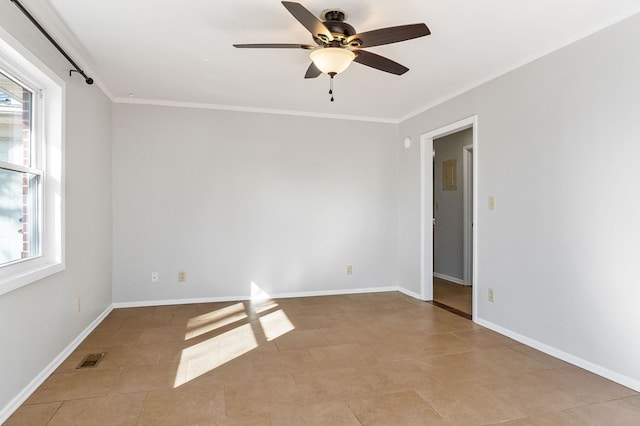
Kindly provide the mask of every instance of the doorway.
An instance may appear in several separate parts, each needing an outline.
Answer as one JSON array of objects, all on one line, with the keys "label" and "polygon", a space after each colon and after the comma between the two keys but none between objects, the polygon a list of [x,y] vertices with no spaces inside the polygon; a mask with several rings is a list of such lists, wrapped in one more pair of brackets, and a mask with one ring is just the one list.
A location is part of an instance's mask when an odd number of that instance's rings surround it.
[{"label": "doorway", "polygon": [[[421,136],[421,294],[423,300],[434,300],[434,274],[439,289],[444,280],[466,292],[471,301],[471,316],[475,317],[477,294],[476,290],[477,274],[476,260],[477,234],[474,224],[476,221],[477,165],[477,117],[473,116],[425,134]],[[448,148],[436,159],[436,151],[438,144]],[[449,140],[456,139],[456,133],[461,135],[454,149],[445,138]],[[466,143],[462,137],[462,133],[466,133]]]}]

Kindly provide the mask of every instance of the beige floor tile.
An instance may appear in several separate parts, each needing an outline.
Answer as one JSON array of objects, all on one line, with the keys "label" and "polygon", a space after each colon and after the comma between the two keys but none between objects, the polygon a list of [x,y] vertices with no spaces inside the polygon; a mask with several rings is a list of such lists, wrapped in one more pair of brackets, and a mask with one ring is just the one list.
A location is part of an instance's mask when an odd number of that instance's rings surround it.
[{"label": "beige floor tile", "polygon": [[361,423],[366,426],[371,425],[438,425],[447,423],[434,409],[429,403],[425,401],[415,392],[408,391],[399,393],[388,394],[360,400],[352,399],[348,401],[349,406]]},{"label": "beige floor tile", "polygon": [[576,389],[572,390],[564,389],[558,386],[551,381],[541,378],[532,373],[523,373],[517,375],[485,381],[482,384],[488,391],[512,404],[518,409],[528,415],[559,411],[583,405],[587,402]]},{"label": "beige floor tile", "polygon": [[424,357],[430,357],[440,355],[452,354],[466,352],[470,351],[473,347],[468,341],[455,335],[450,333],[444,334],[436,334],[417,339],[415,339],[411,345],[421,349]]},{"label": "beige floor tile", "polygon": [[323,346],[331,344],[321,331],[317,330],[304,330],[300,331],[296,330],[277,339],[275,342],[278,349],[282,351],[287,350],[300,349],[304,349],[312,347]]},{"label": "beige floor tile", "polygon": [[358,426],[361,424],[357,419],[346,403],[341,401],[333,401],[312,405],[308,405],[296,407],[285,410],[275,411],[270,414],[271,425],[276,426],[282,425],[309,426],[317,425],[318,426],[331,425],[350,426],[348,425]]},{"label": "beige floor tile", "polygon": [[419,318],[408,321],[404,324],[405,330],[415,330],[427,335],[434,334],[454,333],[479,329],[479,327],[472,322],[447,311],[434,307],[434,309],[439,309],[442,314],[431,318]]},{"label": "beige floor tile", "polygon": [[224,386],[192,386],[169,390],[148,392],[139,421],[139,426],[148,425],[153,426],[196,425],[222,424],[226,423]]},{"label": "beige floor tile", "polygon": [[635,395],[637,396],[633,396],[628,398],[623,399],[627,402],[640,406],[640,395]]},{"label": "beige floor tile", "polygon": [[185,339],[186,332],[185,327],[153,327],[144,329],[136,342],[136,345],[141,346],[147,345],[169,343]]},{"label": "beige floor tile", "polygon": [[201,370],[194,373],[193,369],[187,371],[183,382],[185,386],[197,385],[195,386],[222,385],[230,383],[238,384],[258,379],[255,367],[249,355],[245,355],[231,360],[211,369],[205,368],[205,372]]},{"label": "beige floor tile", "polygon": [[[272,424],[371,424],[484,424],[504,421],[510,424],[581,424],[614,418],[620,422],[633,421],[640,404],[639,394],[495,333],[432,304],[420,302],[398,292],[325,297],[281,299],[258,304],[241,302],[167,306],[114,310],[18,410],[8,424],[45,424],[52,418],[59,424],[72,424],[80,416],[89,424],[92,413],[111,424],[133,424],[133,413],[145,394],[139,424],[267,425]],[[76,370],[79,361],[90,352],[108,352],[102,363],[95,369]],[[114,405],[125,410],[111,418]]]},{"label": "beige floor tile", "polygon": [[526,414],[505,400],[485,391],[487,389],[478,383],[465,383],[461,384],[438,386],[435,391],[424,392],[418,391],[416,392],[429,402],[439,414],[456,425],[476,425],[503,422],[508,420],[526,417]]},{"label": "beige floor tile", "polygon": [[23,405],[2,425],[7,426],[43,425],[46,425],[62,404],[62,402],[58,402],[28,405]]},{"label": "beige floor tile", "polygon": [[37,404],[41,403],[85,398],[103,396],[107,395],[111,390],[120,373],[120,369],[84,369],[71,372],[55,373],[50,376],[29,398],[25,404]]},{"label": "beige floor tile", "polygon": [[453,332],[454,336],[461,338],[466,343],[475,349],[483,349],[502,346],[506,346],[511,347],[518,344],[517,342],[507,337],[486,329],[478,329],[474,330]]},{"label": "beige floor tile", "polygon": [[115,426],[136,425],[140,416],[144,402],[146,397],[146,393],[133,393],[135,394],[111,395],[102,397],[65,401],[55,415],[47,425],[52,426],[83,425],[83,426],[102,425],[111,425]]},{"label": "beige floor tile", "polygon": [[329,369],[345,367],[357,367],[373,360],[375,360],[378,353],[372,348],[359,343],[347,343],[343,344],[308,348],[319,369]]},{"label": "beige floor tile", "polygon": [[142,333],[142,329],[117,328],[119,329],[111,329],[96,331],[92,333],[79,345],[78,349],[82,350],[86,348],[99,348],[125,346],[134,346],[138,341]]},{"label": "beige floor tile", "polygon": [[541,371],[534,373],[539,377],[553,383],[557,386],[576,393],[583,400],[588,403],[604,402],[610,400],[623,398],[637,395],[637,392],[603,378],[580,368],[573,366],[565,367],[565,368]]},{"label": "beige floor tile", "polygon": [[146,315],[142,318],[133,317],[124,319],[120,328],[122,330],[137,331],[141,331],[148,328],[154,328],[172,325],[173,315],[155,315],[151,314]]},{"label": "beige floor tile", "polygon": [[159,352],[158,359],[158,363],[179,363],[182,359],[185,354],[185,349],[189,348],[189,344],[188,344],[181,340],[182,341],[177,342],[162,344]]},{"label": "beige floor tile", "polygon": [[382,362],[378,362],[374,364],[363,364],[357,368],[357,372],[371,387],[372,393],[377,394],[383,394],[414,390],[429,389],[438,386],[438,382],[427,375],[425,371],[412,362],[413,361],[404,361]]},{"label": "beige floor tile", "polygon": [[271,377],[266,377],[242,383],[231,383],[225,386],[225,391],[226,413],[229,418],[239,418],[267,414],[273,411],[281,409],[288,409],[295,406],[300,399],[298,389],[295,382],[291,376],[275,376]]},{"label": "beige floor tile", "polygon": [[323,401],[328,401],[343,400],[350,397],[364,397],[370,394],[373,389],[370,383],[354,368],[343,368],[339,369],[314,371],[294,375],[295,381],[299,390],[299,394],[307,404]]},{"label": "beige floor tile", "polygon": [[153,314],[155,307],[150,307],[126,308],[121,308],[115,309],[109,314],[107,318],[116,319],[132,319],[130,318],[139,319],[149,319]]},{"label": "beige floor tile", "polygon": [[231,418],[227,417],[224,421],[217,423],[225,426],[271,426],[272,424],[270,418],[268,414],[259,415],[247,416],[237,418]]},{"label": "beige floor tile", "polygon": [[506,347],[497,347],[488,349],[476,350],[458,354],[454,354],[428,358],[417,360],[416,363],[432,377],[441,383],[454,383],[493,379],[524,372],[536,371],[549,368],[545,365],[525,356]]},{"label": "beige floor tile", "polygon": [[571,415],[588,425],[597,425],[636,426],[640,424],[640,407],[634,404],[621,400],[616,400],[592,405],[574,408],[566,411]]},{"label": "beige floor tile", "polygon": [[309,371],[318,370],[318,364],[307,348],[290,350],[270,352],[260,352],[252,353],[250,356],[258,378],[270,376],[286,376]]},{"label": "beige floor tile", "polygon": [[520,419],[499,423],[500,425],[517,426],[584,426],[585,424],[576,418],[565,412],[554,412],[542,414],[534,415]]},{"label": "beige floor tile", "polygon": [[179,305],[168,305],[158,306],[154,307],[152,316],[170,315],[186,317],[191,317],[196,315],[198,306],[197,304],[183,304]]},{"label": "beige floor tile", "polygon": [[177,376],[179,372],[178,364],[172,363],[164,363],[162,364],[124,367],[114,383],[110,393],[115,394],[119,393],[123,394],[156,390],[166,390],[171,389],[175,386]]},{"label": "beige floor tile", "polygon": [[[341,344],[359,342],[367,343],[375,341],[375,336],[371,331],[366,329],[361,326],[343,326],[337,327],[333,326],[325,328],[320,328],[320,330],[330,343],[331,344]],[[371,324],[371,320],[367,322]]]},{"label": "beige floor tile", "polygon": [[544,364],[550,368],[562,368],[569,367],[571,364],[546,354],[538,350],[528,346],[521,344],[517,344],[509,347],[516,351],[531,358]]},{"label": "beige floor tile", "polygon": [[503,374],[509,374],[525,372],[544,371],[550,370],[546,365],[538,361],[513,350],[509,347],[497,347],[475,351],[482,364],[483,368],[499,371]]},{"label": "beige floor tile", "polygon": [[335,305],[328,301],[325,303],[312,305],[302,306],[295,309],[290,310],[292,315],[299,316],[323,316],[321,317],[331,316],[337,314],[343,314],[344,312],[340,307]]}]

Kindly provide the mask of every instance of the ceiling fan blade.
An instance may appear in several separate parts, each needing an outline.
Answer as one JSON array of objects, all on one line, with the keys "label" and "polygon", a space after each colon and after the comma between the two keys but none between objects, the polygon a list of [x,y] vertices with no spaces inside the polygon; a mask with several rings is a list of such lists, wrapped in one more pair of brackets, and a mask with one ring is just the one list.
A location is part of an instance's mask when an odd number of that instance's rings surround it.
[{"label": "ceiling fan blade", "polygon": [[424,23],[404,25],[379,29],[361,33],[350,36],[347,40],[348,44],[359,39],[361,47],[370,47],[393,43],[399,42],[429,35],[430,31]]},{"label": "ceiling fan blade", "polygon": [[402,65],[382,56],[363,50],[355,50],[356,57],[353,61],[367,66],[383,71],[397,75],[401,75],[407,72],[409,69]]},{"label": "ceiling fan blade", "polygon": [[278,48],[282,49],[282,48],[286,49],[290,48],[294,49],[299,48],[309,50],[313,49],[318,46],[314,46],[303,44],[285,44],[267,43],[262,44],[234,44],[233,46],[237,48]]},{"label": "ceiling fan blade", "polygon": [[322,73],[312,61],[311,63],[307,70],[305,75],[305,79],[313,78],[317,78],[318,76],[322,74]]},{"label": "ceiling fan blade", "polygon": [[307,9],[299,3],[294,2],[282,1],[284,6],[307,30],[311,32],[313,36],[328,41],[333,41],[333,36],[326,26]]}]

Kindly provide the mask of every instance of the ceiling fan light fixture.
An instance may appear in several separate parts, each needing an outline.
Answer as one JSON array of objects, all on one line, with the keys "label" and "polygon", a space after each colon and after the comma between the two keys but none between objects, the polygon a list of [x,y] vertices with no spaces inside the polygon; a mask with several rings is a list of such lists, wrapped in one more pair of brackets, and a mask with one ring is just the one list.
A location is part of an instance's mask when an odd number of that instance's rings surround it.
[{"label": "ceiling fan light fixture", "polygon": [[310,58],[317,68],[325,74],[338,74],[344,71],[356,57],[355,53],[352,51],[347,49],[336,47],[328,47],[315,50],[310,53]]}]

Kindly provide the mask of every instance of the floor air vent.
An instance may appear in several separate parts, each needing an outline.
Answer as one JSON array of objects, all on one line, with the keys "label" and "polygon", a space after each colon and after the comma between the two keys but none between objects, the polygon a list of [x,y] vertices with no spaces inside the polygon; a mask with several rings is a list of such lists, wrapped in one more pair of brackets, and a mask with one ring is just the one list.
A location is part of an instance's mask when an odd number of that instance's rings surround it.
[{"label": "floor air vent", "polygon": [[78,365],[77,369],[84,368],[95,368],[102,360],[106,354],[107,353],[93,353],[95,354],[90,354],[85,357],[82,362]]}]

